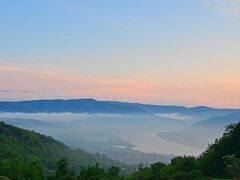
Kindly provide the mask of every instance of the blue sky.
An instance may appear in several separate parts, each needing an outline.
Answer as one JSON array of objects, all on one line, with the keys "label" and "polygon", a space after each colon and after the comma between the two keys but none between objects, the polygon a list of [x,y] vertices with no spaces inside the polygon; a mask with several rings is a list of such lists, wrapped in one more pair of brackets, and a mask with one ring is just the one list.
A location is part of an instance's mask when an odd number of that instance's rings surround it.
[{"label": "blue sky", "polygon": [[[239,48],[240,42],[239,30],[240,26],[240,2],[236,0],[134,0],[36,0],[32,1],[28,0],[20,1],[16,0],[6,1],[0,1],[0,66],[12,66],[24,69],[30,69],[37,72],[53,71],[87,77],[99,77],[106,78],[127,79],[132,79],[139,82],[149,81],[156,85],[155,89],[145,99],[134,98],[133,100],[160,103],[199,104],[203,103],[224,106],[223,102],[215,102],[216,97],[210,102],[202,99],[211,97],[213,90],[219,91],[219,96],[227,92],[231,94],[231,99],[240,97],[233,95],[239,93],[239,83],[235,80],[239,78],[240,58]],[[176,89],[172,93],[177,98],[169,99],[162,97],[156,98],[160,87],[164,89]],[[178,96],[190,89],[199,92],[199,98],[194,95],[185,101]],[[78,97],[93,96],[97,98],[102,98],[99,94],[71,94]],[[229,83],[234,92],[221,88]],[[127,100],[127,96],[123,98],[117,94],[111,98]],[[11,89],[14,87],[2,86],[1,90]],[[15,88],[20,91],[32,88],[30,84],[26,89]],[[210,85],[209,89],[202,90],[203,86]],[[34,98],[31,94],[22,98]],[[7,97],[3,93],[0,97]],[[201,85],[194,83],[200,81]],[[232,106],[237,106],[235,101]],[[40,97],[45,98],[44,93]],[[227,106],[231,106],[231,100]],[[5,77],[10,78],[6,73]]]}]

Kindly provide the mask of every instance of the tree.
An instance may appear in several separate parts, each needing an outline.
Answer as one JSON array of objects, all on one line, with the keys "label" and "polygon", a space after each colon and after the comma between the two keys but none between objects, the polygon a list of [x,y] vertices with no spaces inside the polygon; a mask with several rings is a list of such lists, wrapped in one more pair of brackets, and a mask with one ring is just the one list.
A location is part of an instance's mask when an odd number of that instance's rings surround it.
[{"label": "tree", "polygon": [[226,168],[229,173],[233,178],[235,180],[240,180],[240,159],[238,158],[234,155],[227,155],[229,156],[225,156],[224,159],[227,165],[227,167]]},{"label": "tree", "polygon": [[108,175],[111,179],[116,178],[117,178],[120,171],[120,168],[118,167],[112,166],[108,171],[107,173]]},{"label": "tree", "polygon": [[99,167],[99,165],[97,162],[96,166],[81,167],[80,172],[79,178],[82,180],[87,180],[92,179],[90,180],[106,179],[106,173],[104,169]]},{"label": "tree", "polygon": [[207,150],[198,158],[200,166],[200,168],[204,174],[204,175],[213,177],[224,178],[229,178],[229,173],[227,170],[227,166],[226,161],[223,157],[230,155],[235,155],[238,159],[240,156],[240,150],[239,152],[240,146],[240,123],[236,123],[238,124],[232,124],[226,127],[225,133],[224,133],[222,138],[216,139],[215,143],[209,146]]},{"label": "tree", "polygon": [[68,166],[69,166],[69,164],[66,158],[63,158],[59,160],[57,164],[57,168],[55,177],[56,177],[57,180],[72,180],[76,179],[74,171],[71,171]]},{"label": "tree", "polygon": [[18,180],[23,179],[40,180],[44,179],[43,173],[43,169],[35,162],[29,163],[22,160],[15,161],[11,160],[0,161],[0,174],[9,178]]},{"label": "tree", "polygon": [[57,163],[57,167],[56,176],[57,178],[63,176],[67,175],[68,171],[68,160],[67,162],[66,158],[64,158],[60,159]]}]

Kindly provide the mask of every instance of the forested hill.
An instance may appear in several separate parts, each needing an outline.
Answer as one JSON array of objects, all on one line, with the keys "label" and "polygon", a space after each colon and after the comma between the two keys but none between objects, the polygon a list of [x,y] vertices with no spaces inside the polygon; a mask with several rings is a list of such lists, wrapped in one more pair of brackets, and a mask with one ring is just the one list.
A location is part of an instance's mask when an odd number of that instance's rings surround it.
[{"label": "forested hill", "polygon": [[199,157],[186,157],[188,156],[180,157],[176,157],[172,159],[170,164],[156,163],[150,167],[142,168],[135,172],[131,177],[133,179],[144,179],[149,180],[153,179],[176,180],[198,180],[229,179],[240,180],[240,122],[238,123],[227,126],[226,131],[220,139],[216,139],[215,143],[209,146],[207,150]]},{"label": "forested hill", "polygon": [[80,166],[93,165],[98,163],[104,168],[109,168],[114,165],[123,168],[121,169],[129,170],[129,168],[123,163],[111,160],[103,156],[90,154],[80,149],[72,149],[60,142],[44,135],[42,135],[33,131],[30,131],[19,128],[0,122],[0,161],[7,160],[23,160],[29,162],[35,161],[42,167],[50,170],[54,170],[56,163],[59,159],[64,157],[69,160],[71,169],[79,170]]},{"label": "forested hill", "polygon": [[[78,179],[115,180],[125,179],[134,180],[140,179],[149,180],[157,179],[172,180],[211,180],[217,178],[222,178],[227,179],[232,178],[238,180],[240,179],[240,123],[229,125],[226,130],[222,138],[216,140],[214,144],[210,145],[208,149],[199,157],[177,157],[173,158],[170,164],[156,163],[148,167],[139,166],[137,171],[127,177],[122,177],[118,176],[119,170],[123,168],[122,164],[99,157],[91,155],[81,150],[72,150],[63,144],[49,137],[44,136],[34,132],[21,129],[1,123],[0,124],[0,176],[6,176],[15,179],[30,179],[43,180],[41,179],[61,180],[65,179],[72,180]],[[106,166],[111,165],[117,166],[120,165],[120,168],[116,167],[112,167],[107,171],[99,167],[98,165],[94,166],[82,167],[78,173],[76,167],[83,166],[87,164],[93,165],[97,162]],[[75,172],[68,168],[68,164],[66,160],[60,158],[64,156],[70,160],[70,167],[75,167]],[[50,168],[47,170],[54,170],[44,172],[40,167]],[[57,159],[60,159],[57,164],[57,169],[54,168]]]}]

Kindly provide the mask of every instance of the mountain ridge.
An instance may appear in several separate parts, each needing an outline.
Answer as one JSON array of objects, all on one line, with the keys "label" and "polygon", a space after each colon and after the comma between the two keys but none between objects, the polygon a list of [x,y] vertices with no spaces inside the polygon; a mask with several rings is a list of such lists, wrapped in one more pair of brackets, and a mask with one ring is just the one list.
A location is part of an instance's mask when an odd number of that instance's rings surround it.
[{"label": "mountain ridge", "polygon": [[45,99],[35,100],[13,101],[0,101],[0,112],[12,112],[35,113],[41,112],[52,113],[68,112],[77,113],[111,113],[118,114],[116,113],[127,114],[136,114],[161,113],[203,113],[223,111],[227,113],[236,112],[240,111],[240,109],[223,109],[213,108],[205,106],[187,107],[183,106],[165,105],[156,105],[136,103],[115,101],[99,101],[92,98],[88,98],[86,99]]}]

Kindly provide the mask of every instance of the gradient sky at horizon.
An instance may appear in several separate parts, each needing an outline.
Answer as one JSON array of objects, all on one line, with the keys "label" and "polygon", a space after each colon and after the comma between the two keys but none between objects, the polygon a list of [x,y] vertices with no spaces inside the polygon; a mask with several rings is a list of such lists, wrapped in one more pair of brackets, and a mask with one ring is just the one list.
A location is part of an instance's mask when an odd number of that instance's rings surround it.
[{"label": "gradient sky at horizon", "polygon": [[169,104],[193,106],[198,105],[205,105],[217,107],[229,107],[240,108],[240,37],[239,33],[240,27],[240,0],[234,0],[134,0],[34,0],[12,1],[2,0],[0,4],[0,100],[40,99],[49,98],[83,98],[90,97],[102,100],[117,100],[159,104]]}]

